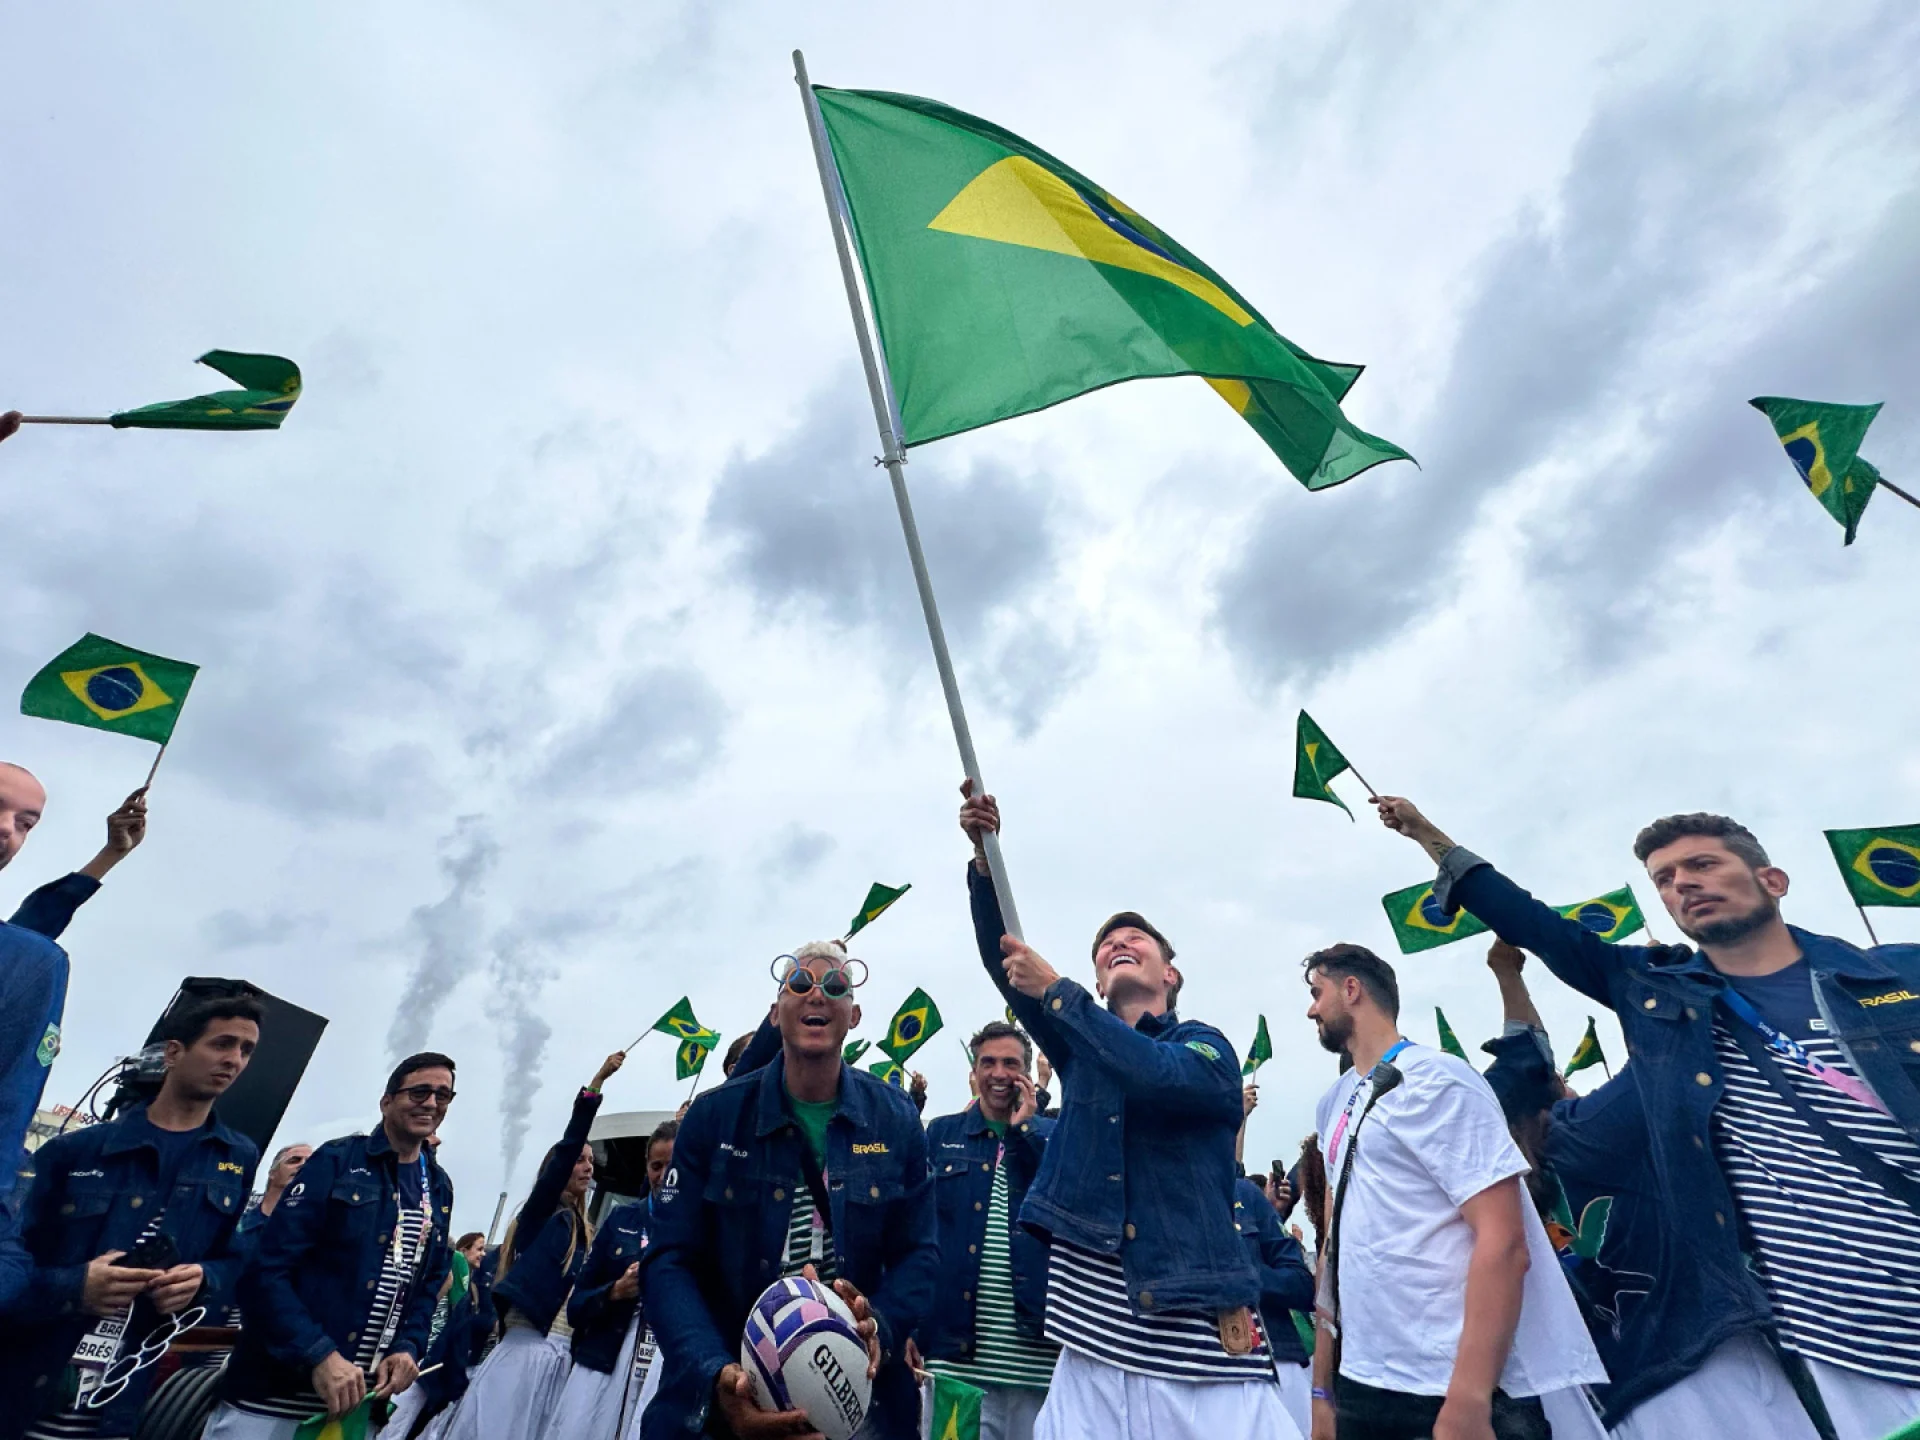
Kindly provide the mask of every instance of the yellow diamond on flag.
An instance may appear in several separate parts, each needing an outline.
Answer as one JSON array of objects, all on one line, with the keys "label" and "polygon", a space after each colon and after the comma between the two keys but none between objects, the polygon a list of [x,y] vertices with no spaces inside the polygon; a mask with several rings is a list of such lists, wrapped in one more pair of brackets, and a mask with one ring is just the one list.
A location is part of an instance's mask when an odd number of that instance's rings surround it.
[{"label": "yellow diamond on flag", "polygon": [[173,699],[150,678],[139,661],[129,661],[60,673],[61,680],[83,705],[102,720],[115,720],[171,704]]}]

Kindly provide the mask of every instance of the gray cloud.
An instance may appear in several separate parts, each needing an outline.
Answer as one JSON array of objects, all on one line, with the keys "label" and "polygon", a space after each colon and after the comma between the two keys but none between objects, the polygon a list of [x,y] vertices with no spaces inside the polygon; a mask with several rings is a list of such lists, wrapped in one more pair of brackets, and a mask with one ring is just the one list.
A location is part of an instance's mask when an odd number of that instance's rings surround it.
[{"label": "gray cloud", "polygon": [[612,795],[687,783],[706,771],[720,755],[727,715],[723,700],[703,674],[690,666],[658,666],[629,677],[612,689],[601,717],[563,734],[549,753],[542,771],[546,783],[570,795]]},{"label": "gray cloud", "polygon": [[319,934],[326,929],[328,921],[324,914],[275,910],[252,914],[226,908],[207,917],[201,923],[202,937],[208,949],[222,953],[239,949],[276,945],[301,934]]},{"label": "gray cloud", "polygon": [[443,1003],[478,958],[481,928],[480,891],[497,863],[501,851],[482,815],[460,816],[453,830],[440,841],[440,867],[449,884],[443,898],[413,910],[408,926],[421,948],[391,1022],[387,1043],[390,1057],[396,1059],[427,1047],[434,1022]]},{"label": "gray cloud", "polygon": [[503,1172],[510,1176],[519,1160],[531,1122],[533,1103],[543,1085],[541,1070],[552,1027],[534,1009],[550,971],[527,936],[511,926],[494,935],[485,1012],[498,1028],[504,1082],[501,1101],[501,1123]]},{"label": "gray cloud", "polygon": [[780,881],[790,883],[805,879],[812,874],[837,846],[836,838],[829,833],[809,829],[795,822],[782,829],[769,847],[765,864],[768,871]]}]

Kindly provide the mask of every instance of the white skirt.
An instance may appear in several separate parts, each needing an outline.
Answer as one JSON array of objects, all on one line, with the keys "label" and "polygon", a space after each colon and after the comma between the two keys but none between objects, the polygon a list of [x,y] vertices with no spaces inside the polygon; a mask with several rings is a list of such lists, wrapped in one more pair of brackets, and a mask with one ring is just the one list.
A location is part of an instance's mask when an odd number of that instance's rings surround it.
[{"label": "white skirt", "polygon": [[663,1359],[656,1352],[648,1369],[637,1398],[629,1412],[629,1417],[619,1440],[639,1440],[642,1416],[660,1390],[665,1367]]},{"label": "white skirt", "polygon": [[639,1325],[637,1313],[627,1328],[625,1338],[610,1373],[602,1373],[577,1363],[572,1365],[545,1431],[545,1440],[617,1440],[624,1418],[632,1413],[640,1386],[633,1378],[633,1356]]},{"label": "white skirt", "polygon": [[1769,1346],[1757,1334],[1745,1333],[1721,1343],[1697,1370],[1638,1405],[1610,1433],[1619,1440],[1697,1440],[1711,1436],[1764,1436],[1771,1440],[1818,1440],[1818,1434]]},{"label": "white skirt", "polygon": [[1135,1375],[1063,1348],[1033,1432],[1036,1440],[1304,1440],[1304,1435],[1288,1413],[1278,1384],[1271,1380],[1184,1382]]},{"label": "white skirt", "polygon": [[510,1326],[477,1370],[443,1433],[447,1440],[540,1440],[557,1400],[571,1362],[566,1339],[556,1335],[544,1335],[526,1326]]}]

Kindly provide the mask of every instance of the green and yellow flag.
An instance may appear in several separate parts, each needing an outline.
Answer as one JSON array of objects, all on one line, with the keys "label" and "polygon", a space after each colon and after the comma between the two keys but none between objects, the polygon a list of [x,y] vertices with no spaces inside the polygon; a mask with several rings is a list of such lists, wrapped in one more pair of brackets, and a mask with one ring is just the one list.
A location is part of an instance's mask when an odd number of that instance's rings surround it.
[{"label": "green and yellow flag", "polygon": [[916,987],[892,1018],[887,1036],[879,1042],[879,1049],[894,1060],[904,1064],[928,1039],[942,1028],[942,1019],[937,1007],[924,990]]},{"label": "green and yellow flag", "polygon": [[1590,1015],[1585,1033],[1570,1058],[1563,1072],[1564,1077],[1570,1077],[1579,1071],[1597,1064],[1608,1069],[1597,1034],[1595,1018]]},{"label": "green and yellow flag", "polygon": [[1813,495],[1844,529],[1844,545],[1853,544],[1859,522],[1880,478],[1876,469],[1856,453],[1881,405],[1843,405],[1776,397],[1757,397],[1748,402],[1769,418],[1788,456]]},{"label": "green and yellow flag", "polygon": [[1309,490],[1332,486],[1382,461],[1410,458],[1401,448],[1352,426],[1339,407],[1362,367],[1319,361],[1285,339],[1226,281],[1143,216],[1054,157],[996,125],[933,101],[904,94],[814,87],[845,192],[874,314],[898,398],[906,445],[920,444],[1037,410],[1120,381],[1175,374],[1204,376]]},{"label": "green and yellow flag", "polygon": [[1577,904],[1557,908],[1562,916],[1576,921],[1605,941],[1616,942],[1645,928],[1645,919],[1628,885],[1615,891]]},{"label": "green and yellow flag", "polygon": [[871,886],[858,914],[854,917],[844,938],[849,939],[881,915],[912,888],[911,883],[895,888],[876,883]]},{"label": "green and yellow flag", "polygon": [[850,1066],[855,1064],[867,1051],[870,1047],[870,1042],[864,1039],[857,1039],[849,1042],[843,1047],[843,1063]]},{"label": "green and yellow flag", "polygon": [[1445,914],[1435,899],[1431,882],[1414,885],[1383,897],[1382,903],[1401,951],[1410,955],[1488,931],[1488,927],[1464,910],[1458,910],[1451,917]]},{"label": "green and yellow flag", "polygon": [[199,667],[141,651],[90,633],[45,665],[28,683],[21,698],[22,714],[131,735],[164,745],[168,741]]},{"label": "green and yellow flag", "polygon": [[682,1041],[676,1051],[676,1079],[683,1081],[700,1073],[708,1056],[720,1037],[713,1032],[706,1032],[712,1039],[690,1038]]},{"label": "green and yellow flag", "polygon": [[1471,1062],[1464,1048],[1448,1022],[1441,1008],[1436,1005],[1435,1009],[1439,1046],[1443,1052],[1467,1062]]},{"label": "green and yellow flag", "polygon": [[1857,904],[1890,907],[1920,906],[1920,825],[1824,831],[1841,874]]},{"label": "green and yellow flag", "polygon": [[299,367],[284,357],[215,350],[202,355],[197,361],[241,385],[242,389],[215,392],[178,401],[153,404],[113,414],[109,419],[114,428],[155,428],[209,430],[277,430],[302,391]]},{"label": "green and yellow flag", "polygon": [[931,1378],[928,1408],[928,1440],[979,1440],[981,1432],[981,1410],[985,1392],[981,1389],[945,1375],[936,1374]]},{"label": "green and yellow flag", "polygon": [[1273,1058],[1273,1049],[1265,1017],[1263,1013],[1258,1017],[1256,1033],[1248,1049],[1242,1070],[1243,1076],[1254,1076],[1262,1064]]},{"label": "green and yellow flag", "polygon": [[888,1084],[904,1089],[908,1087],[909,1077],[903,1066],[891,1060],[883,1059],[867,1065],[867,1071]]},{"label": "green and yellow flag", "polygon": [[1327,785],[1331,779],[1350,768],[1349,763],[1307,713],[1300,710],[1296,729],[1296,762],[1292,793],[1295,797],[1325,801],[1339,806],[1353,818],[1351,810]]},{"label": "green and yellow flag", "polygon": [[329,1417],[323,1413],[304,1420],[294,1429],[294,1440],[366,1440],[378,1433],[373,1424],[374,1406],[379,1406],[383,1414],[391,1410],[391,1401],[369,1395],[355,1408],[338,1417]]},{"label": "green and yellow flag", "polygon": [[698,1022],[691,1009],[689,997],[682,997],[650,1028],[654,1031],[668,1034],[684,1040],[700,1042],[710,1048],[718,1041],[718,1035]]}]

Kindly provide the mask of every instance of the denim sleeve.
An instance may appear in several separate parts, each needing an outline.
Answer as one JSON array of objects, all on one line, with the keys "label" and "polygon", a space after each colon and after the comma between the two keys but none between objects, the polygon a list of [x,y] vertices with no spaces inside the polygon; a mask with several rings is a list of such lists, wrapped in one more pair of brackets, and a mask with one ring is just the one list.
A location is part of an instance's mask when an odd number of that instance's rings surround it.
[{"label": "denim sleeve", "polygon": [[1559,979],[1589,997],[1614,1009],[1613,985],[1624,973],[1630,956],[1644,955],[1644,948],[1606,943],[1593,932],[1534,898],[1475,854],[1458,845],[1443,858],[1434,888],[1434,900],[1449,914],[1463,908],[1490,927],[1503,940],[1538,956]]},{"label": "denim sleeve", "polygon": [[1069,1039],[1080,1064],[1096,1066],[1125,1096],[1165,1107],[1191,1110],[1196,1118],[1230,1119],[1237,1128],[1243,1116],[1242,1085],[1238,1061],[1228,1040],[1211,1027],[1189,1023],[1181,1027],[1190,1033],[1183,1041],[1158,1040],[1129,1025],[1098,1004],[1085,988],[1063,976],[1048,987],[1038,1006]]},{"label": "denim sleeve", "polygon": [[916,1120],[910,1119],[900,1127],[900,1172],[906,1189],[901,1199],[889,1207],[884,1252],[887,1258],[885,1275],[875,1294],[867,1297],[876,1321],[883,1356],[898,1355],[905,1339],[923,1324],[932,1308],[938,1279],[940,1259],[935,1193],[930,1174],[926,1136]]},{"label": "denim sleeve", "polygon": [[63,964],[58,949],[33,936],[10,935],[0,930],[0,1159],[10,1171],[18,1167],[29,1124],[41,1100],[49,1067],[40,1054],[49,1018],[60,1006]]},{"label": "denim sleeve", "polygon": [[567,1304],[568,1322],[578,1330],[603,1313],[611,1301],[611,1288],[626,1268],[611,1261],[622,1235],[612,1224],[610,1215],[594,1239],[587,1262]]},{"label": "denim sleeve", "polygon": [[751,1041],[738,1060],[730,1078],[762,1069],[781,1053],[782,1042],[779,1030],[769,1015],[760,1022]]},{"label": "denim sleeve", "polygon": [[246,1326],[261,1337],[270,1356],[283,1363],[311,1369],[337,1350],[336,1344],[301,1302],[293,1278],[323,1238],[329,1199],[339,1169],[341,1150],[330,1143],[315,1151],[258,1233],[252,1257],[238,1288]]},{"label": "denim sleeve", "polygon": [[987,974],[1021,1024],[1046,1055],[1051,1065],[1063,1076],[1067,1075],[1072,1046],[1066,1032],[1054,1023],[1042,1001],[1022,995],[1006,981],[1000,940],[1007,932],[991,877],[981,874],[970,860],[967,866],[968,887],[977,945]]},{"label": "denim sleeve", "polygon": [[1259,1275],[1263,1307],[1310,1313],[1314,1308],[1316,1278],[1306,1263],[1302,1246],[1285,1232],[1271,1203],[1262,1198],[1263,1213],[1259,1223]]},{"label": "denim sleeve", "polygon": [[601,1094],[583,1088],[576,1097],[567,1127],[553,1151],[545,1158],[527,1199],[518,1213],[516,1224],[517,1247],[531,1246],[533,1238],[556,1210],[603,1099]]},{"label": "denim sleeve", "polygon": [[[42,1233],[58,1225],[58,1213],[66,1192],[65,1177],[80,1154],[93,1155],[64,1136],[47,1143],[29,1158],[31,1181],[14,1194],[20,1206],[20,1235],[27,1244],[40,1248]],[[58,1321],[79,1307],[83,1292],[86,1263],[63,1266],[34,1266],[29,1259],[30,1269],[20,1293],[5,1313],[16,1322],[39,1323]]]},{"label": "denim sleeve", "polygon": [[78,908],[100,889],[100,880],[75,872],[40,887],[28,895],[9,922],[31,930],[56,941],[67,927]]},{"label": "denim sleeve", "polygon": [[643,1303],[662,1355],[679,1373],[691,1373],[698,1382],[699,1407],[692,1429],[699,1430],[712,1403],[713,1385],[723,1367],[737,1360],[737,1347],[719,1332],[702,1292],[700,1271],[704,1258],[713,1255],[706,1219],[705,1195],[716,1137],[710,1132],[712,1109],[696,1104],[676,1138],[672,1168],[655,1198],[650,1246],[642,1255]]}]

